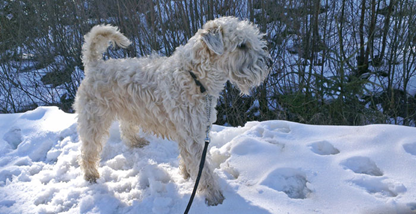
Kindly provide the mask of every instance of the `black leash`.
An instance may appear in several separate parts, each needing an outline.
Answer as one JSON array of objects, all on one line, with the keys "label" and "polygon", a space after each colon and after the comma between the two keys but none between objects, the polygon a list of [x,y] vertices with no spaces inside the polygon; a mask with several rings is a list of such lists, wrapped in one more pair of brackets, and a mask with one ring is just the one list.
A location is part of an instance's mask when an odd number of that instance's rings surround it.
[{"label": "black leash", "polygon": [[198,176],[197,174],[197,179],[196,179],[192,194],[185,211],[184,214],[188,214],[188,213],[190,209],[198,187],[200,178],[201,178],[202,172],[204,165],[206,157],[207,149],[207,148],[209,144],[209,140],[205,140],[205,144],[202,155],[199,167]]},{"label": "black leash", "polygon": [[[212,96],[206,94],[206,101],[207,121],[208,124],[206,132],[205,144],[201,158],[200,162],[199,169],[197,176],[191,196],[185,211],[184,214],[188,214],[195,196],[199,183],[202,173],[206,158],[207,149],[210,142],[209,134],[211,126],[210,121],[211,112],[210,109],[212,100]],[[192,71],[188,71],[195,82],[195,84],[200,88],[200,92],[203,93],[207,90],[206,89],[203,85],[197,78],[195,74]]]}]

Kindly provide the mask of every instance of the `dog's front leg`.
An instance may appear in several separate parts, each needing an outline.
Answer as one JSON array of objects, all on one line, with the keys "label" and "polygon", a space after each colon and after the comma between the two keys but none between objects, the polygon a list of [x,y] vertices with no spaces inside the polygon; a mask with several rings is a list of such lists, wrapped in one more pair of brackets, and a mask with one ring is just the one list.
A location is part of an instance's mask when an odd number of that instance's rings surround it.
[{"label": "dog's front leg", "polygon": [[[181,157],[180,166],[182,172],[185,178],[189,176],[195,181],[197,177],[203,149],[203,140],[199,143],[189,139],[188,140],[184,140],[185,144],[180,144],[180,153]],[[205,196],[207,204],[211,206],[214,206],[222,203],[224,199],[218,183],[218,178],[213,172],[210,157],[208,153],[205,164],[202,174],[198,190]]]}]

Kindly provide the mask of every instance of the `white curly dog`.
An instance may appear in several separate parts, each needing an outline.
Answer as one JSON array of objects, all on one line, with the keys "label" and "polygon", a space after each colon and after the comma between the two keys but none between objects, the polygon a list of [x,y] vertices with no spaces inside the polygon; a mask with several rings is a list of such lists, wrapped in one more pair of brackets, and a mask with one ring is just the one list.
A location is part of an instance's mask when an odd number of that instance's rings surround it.
[{"label": "white curly dog", "polygon": [[[139,130],[174,140],[178,143],[180,151],[180,169],[184,177],[196,179],[205,139],[207,126],[216,121],[215,104],[227,80],[229,80],[238,87],[243,94],[248,94],[251,88],[260,85],[268,75],[271,62],[266,42],[256,26],[247,21],[241,21],[234,17],[223,17],[208,22],[183,46],[178,47],[171,57],[152,56],[139,58],[115,59],[103,60],[103,54],[109,46],[110,42],[124,48],[132,43],[116,28],[108,25],[95,26],[85,37],[85,43],[82,48],[82,58],[85,68],[85,76],[77,92],[74,107],[78,115],[78,131],[82,142],[80,164],[86,180],[94,182],[99,178],[98,165],[105,138],[108,134],[108,130],[113,120],[119,120],[123,141],[133,147],[143,147],[149,143],[138,135]],[[220,204],[224,199],[208,155],[198,191],[205,196],[208,205]],[[207,105],[211,113],[207,123]],[[207,94],[212,98],[212,102],[205,98]]]}]

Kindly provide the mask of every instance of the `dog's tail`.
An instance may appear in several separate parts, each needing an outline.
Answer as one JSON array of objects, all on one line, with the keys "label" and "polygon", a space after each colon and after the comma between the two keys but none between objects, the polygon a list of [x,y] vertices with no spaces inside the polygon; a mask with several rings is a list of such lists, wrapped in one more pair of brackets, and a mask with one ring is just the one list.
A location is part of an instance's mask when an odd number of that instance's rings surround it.
[{"label": "dog's tail", "polygon": [[124,35],[119,32],[118,28],[108,25],[98,25],[93,27],[89,33],[85,37],[85,42],[82,47],[82,60],[85,66],[89,63],[97,61],[102,60],[102,55],[110,45],[110,41],[113,45],[116,44],[124,49],[132,43]]}]

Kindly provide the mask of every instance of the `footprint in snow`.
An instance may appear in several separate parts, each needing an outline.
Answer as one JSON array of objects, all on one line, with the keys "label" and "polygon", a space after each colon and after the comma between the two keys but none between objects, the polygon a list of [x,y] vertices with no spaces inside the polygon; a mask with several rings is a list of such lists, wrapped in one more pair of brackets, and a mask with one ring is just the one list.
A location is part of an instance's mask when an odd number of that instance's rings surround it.
[{"label": "footprint in snow", "polygon": [[290,168],[280,168],[272,171],[260,181],[260,184],[284,193],[289,197],[295,199],[306,199],[311,191],[307,186],[308,181],[305,174],[301,171],[296,169]]},{"label": "footprint in snow", "polygon": [[334,155],[339,153],[341,152],[330,143],[326,141],[319,141],[308,145],[308,146],[311,150],[313,152],[319,155]]},{"label": "footprint in snow", "polygon": [[59,192],[59,190],[55,188],[51,188],[42,192],[35,197],[37,197],[34,202],[35,205],[37,206],[43,204],[47,204],[51,202],[53,198],[55,193],[58,192]]},{"label": "footprint in snow", "polygon": [[16,149],[17,148],[19,144],[23,142],[23,137],[21,129],[17,127],[12,127],[10,130],[3,135],[3,140],[4,140],[14,149]]},{"label": "footprint in snow", "polygon": [[288,123],[283,121],[272,121],[274,122],[269,125],[270,130],[272,130],[283,133],[287,134],[291,132],[291,131],[290,127]]},{"label": "footprint in snow", "polygon": [[280,150],[284,149],[285,145],[284,143],[279,142],[279,138],[282,133],[286,134],[290,132],[290,128],[289,130],[282,128],[276,128],[273,122],[267,126],[258,126],[246,132],[247,135],[261,138],[263,140],[268,143],[275,145],[280,148]]},{"label": "footprint in snow", "polygon": [[346,168],[351,170],[356,173],[361,174],[365,174],[373,176],[381,176],[384,174],[383,173],[373,161],[369,158],[368,157],[356,156],[357,157],[352,157],[347,159],[340,163]]},{"label": "footprint in snow", "polygon": [[406,152],[412,155],[416,156],[416,143],[410,143],[408,144],[404,144],[403,147]]},{"label": "footprint in snow", "polygon": [[272,121],[270,122],[263,122],[262,125],[255,126],[245,133],[248,135],[265,138],[273,138],[278,136],[282,136],[282,134],[287,134],[291,132],[290,125],[283,121]]},{"label": "footprint in snow", "polygon": [[280,142],[276,139],[272,138],[266,138],[263,140],[278,147],[280,150],[281,151],[285,148],[285,144]]},{"label": "footprint in snow", "polygon": [[409,207],[412,211],[416,211],[416,203],[408,203],[407,205],[406,203],[407,207]]},{"label": "footprint in snow", "polygon": [[385,179],[381,178],[374,178],[362,177],[364,178],[355,179],[351,181],[354,184],[359,187],[364,189],[368,193],[376,196],[377,197],[395,197],[399,195],[401,193],[403,193],[407,191],[406,187],[402,184],[397,182],[386,181]]},{"label": "footprint in snow", "polygon": [[12,200],[2,200],[4,201],[0,201],[0,208],[2,206],[6,207],[10,207],[13,206],[16,201]]}]

